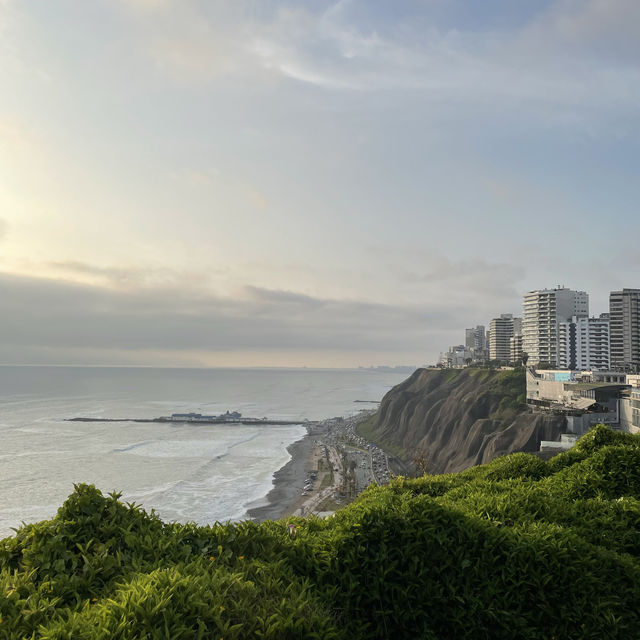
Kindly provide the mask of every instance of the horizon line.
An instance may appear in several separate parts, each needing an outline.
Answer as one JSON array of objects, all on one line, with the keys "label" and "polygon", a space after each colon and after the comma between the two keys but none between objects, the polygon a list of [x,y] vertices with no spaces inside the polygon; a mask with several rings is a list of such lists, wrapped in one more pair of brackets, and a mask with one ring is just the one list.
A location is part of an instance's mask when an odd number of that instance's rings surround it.
[{"label": "horizon line", "polygon": [[241,370],[256,369],[275,370],[372,370],[384,368],[388,369],[423,368],[430,365],[372,365],[366,366],[360,365],[356,365],[348,367],[343,367],[289,366],[245,365],[247,366],[186,366],[164,365],[144,365],[122,364],[84,364],[62,363],[0,363],[0,367],[48,367],[71,368],[119,368],[142,369],[152,369],[209,370],[218,369]]}]

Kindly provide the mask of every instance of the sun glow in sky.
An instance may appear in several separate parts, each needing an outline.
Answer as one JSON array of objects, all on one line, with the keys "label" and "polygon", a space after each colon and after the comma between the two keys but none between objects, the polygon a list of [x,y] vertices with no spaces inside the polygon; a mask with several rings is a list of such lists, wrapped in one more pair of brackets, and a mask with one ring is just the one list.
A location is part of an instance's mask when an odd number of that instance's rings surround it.
[{"label": "sun glow in sky", "polygon": [[251,366],[342,366],[434,362],[440,350],[463,341],[464,329],[504,313],[519,314],[523,291],[560,284],[590,292],[592,313],[605,311],[609,290],[640,286],[640,158],[640,3],[635,0],[449,0],[235,1],[175,0],[0,0],[0,271],[4,329],[0,343],[0,362]]}]

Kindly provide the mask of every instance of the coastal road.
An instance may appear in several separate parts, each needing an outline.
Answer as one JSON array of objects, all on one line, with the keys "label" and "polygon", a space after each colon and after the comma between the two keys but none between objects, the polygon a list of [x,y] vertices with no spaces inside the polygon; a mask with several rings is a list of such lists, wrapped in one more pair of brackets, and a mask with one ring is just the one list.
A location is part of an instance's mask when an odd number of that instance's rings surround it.
[{"label": "coastal road", "polygon": [[305,516],[317,511],[317,507],[328,498],[332,497],[335,491],[339,490],[342,484],[343,474],[341,456],[335,447],[327,444],[327,455],[328,461],[333,470],[333,485],[325,488],[317,493],[308,496],[300,506],[300,508],[294,512],[294,515],[300,515]]}]

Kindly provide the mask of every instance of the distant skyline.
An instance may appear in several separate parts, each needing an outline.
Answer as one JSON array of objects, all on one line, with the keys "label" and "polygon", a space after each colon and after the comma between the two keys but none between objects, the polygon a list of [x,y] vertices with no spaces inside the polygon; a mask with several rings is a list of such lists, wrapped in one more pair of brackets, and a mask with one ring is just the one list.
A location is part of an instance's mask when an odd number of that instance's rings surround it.
[{"label": "distant skyline", "polygon": [[589,292],[591,315],[607,311],[609,291],[640,286],[640,3],[635,0],[441,0],[307,2],[171,0],[0,0],[0,287],[1,303],[0,363],[32,363],[194,366],[356,366],[436,363],[439,351],[459,342],[464,330],[507,312],[520,316],[523,293],[562,285]]}]

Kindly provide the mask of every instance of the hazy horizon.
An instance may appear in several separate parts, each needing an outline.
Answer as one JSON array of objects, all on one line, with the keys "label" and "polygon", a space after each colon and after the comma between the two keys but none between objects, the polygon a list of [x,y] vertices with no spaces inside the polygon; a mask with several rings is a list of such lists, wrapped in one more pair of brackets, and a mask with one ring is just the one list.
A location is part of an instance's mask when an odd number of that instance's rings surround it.
[{"label": "hazy horizon", "polygon": [[151,369],[206,370],[214,369],[219,370],[229,369],[232,370],[273,370],[280,371],[289,370],[294,371],[298,370],[325,371],[338,370],[351,371],[379,369],[393,369],[420,368],[424,365],[386,365],[382,364],[376,365],[362,365],[347,367],[277,366],[196,366],[151,365],[121,364],[83,364],[61,363],[0,363],[0,367],[10,368],[13,367],[27,367],[95,368]]},{"label": "hazy horizon", "polygon": [[3,328],[0,361],[13,364],[202,367],[282,367],[341,368],[432,364],[441,350],[464,341],[464,330],[507,312],[520,315],[523,292],[560,285],[589,292],[591,314],[607,311],[609,290],[640,286],[638,155],[640,151],[640,3],[633,0],[442,0],[393,3],[359,0],[294,2],[290,1],[120,0],[34,2],[0,0],[0,77],[4,91],[0,109],[0,284]]}]

